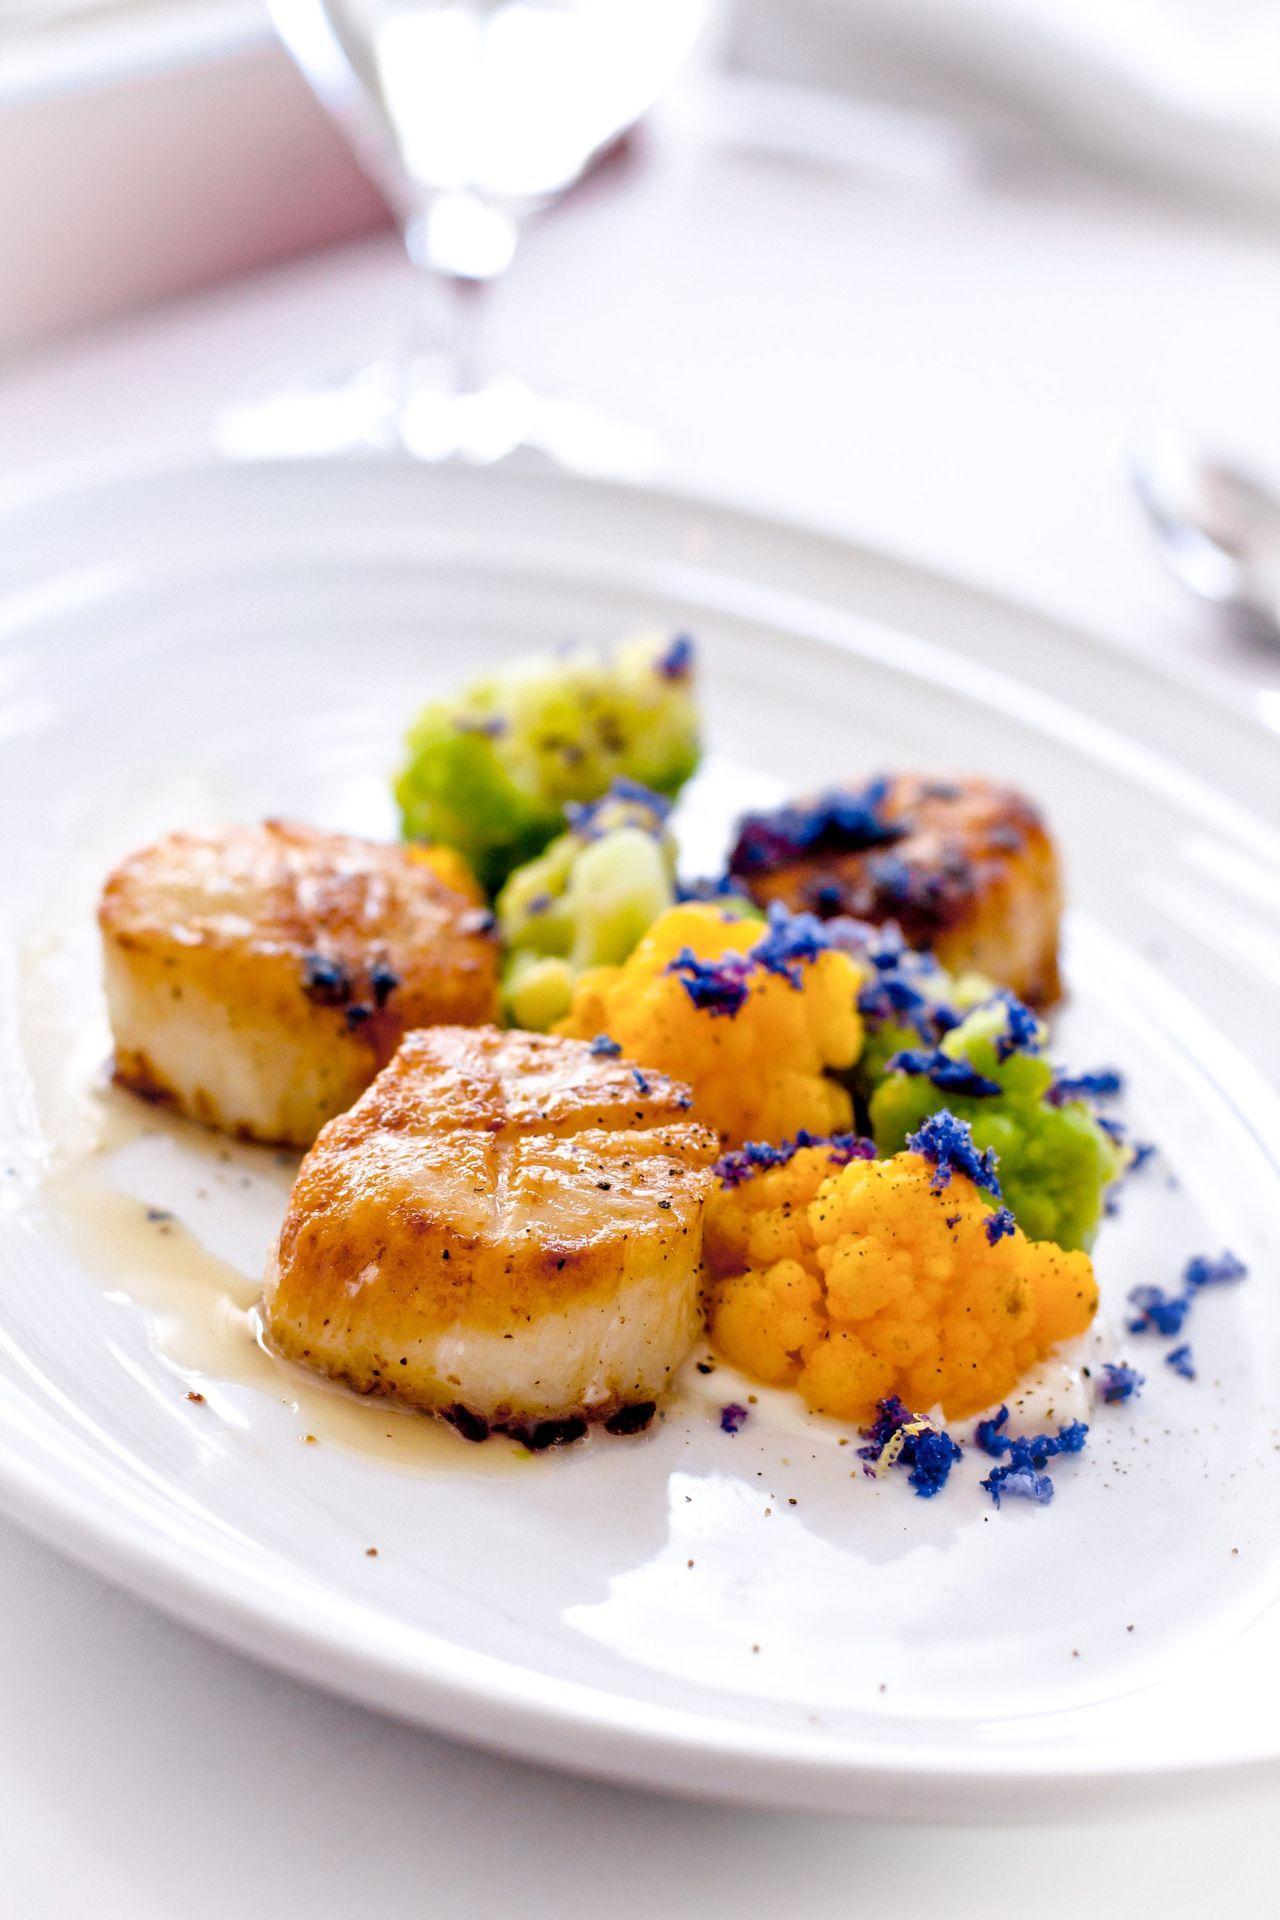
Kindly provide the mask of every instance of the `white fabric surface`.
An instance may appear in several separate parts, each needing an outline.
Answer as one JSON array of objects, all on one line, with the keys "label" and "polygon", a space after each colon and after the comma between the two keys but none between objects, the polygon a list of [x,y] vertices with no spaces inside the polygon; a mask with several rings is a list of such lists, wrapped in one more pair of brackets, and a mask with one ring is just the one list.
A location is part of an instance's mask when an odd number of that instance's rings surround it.
[{"label": "white fabric surface", "polygon": [[[1280,730],[1280,654],[1230,643],[1158,572],[1123,486],[1125,437],[1144,422],[1199,424],[1262,454],[1280,445],[1280,389],[1272,375],[1280,257],[1274,242],[1057,178],[989,185],[907,182],[876,166],[814,174],[728,146],[711,153],[677,140],[628,177],[601,181],[532,232],[488,326],[491,363],[653,424],[674,480],[874,539],[1224,681]],[[824,1920],[885,1911],[987,1916],[1012,1909],[1053,1920],[1093,1913],[1271,1915],[1280,1861],[1280,1781],[1236,1783],[1191,1805],[1072,1827],[940,1831],[755,1814],[663,1802],[466,1753],[276,1678],[184,1631],[0,1523],[0,1912],[27,1919],[163,1920],[398,1913],[559,1920],[571,1910]],[[38,465],[198,433],[214,405],[311,369],[355,364],[393,330],[407,287],[392,243],[377,241],[159,312],[12,370],[0,393],[0,479]]]}]

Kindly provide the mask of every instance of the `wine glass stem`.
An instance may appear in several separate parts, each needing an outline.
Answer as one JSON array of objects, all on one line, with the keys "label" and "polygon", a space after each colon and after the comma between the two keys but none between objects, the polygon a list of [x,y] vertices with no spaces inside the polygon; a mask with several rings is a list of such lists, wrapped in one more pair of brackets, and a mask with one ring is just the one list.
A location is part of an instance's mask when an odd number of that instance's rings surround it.
[{"label": "wine glass stem", "polygon": [[407,320],[405,343],[400,358],[400,403],[406,405],[414,393],[425,385],[443,396],[458,397],[477,390],[483,384],[481,372],[483,356],[479,340],[480,311],[484,284],[465,280],[415,261],[413,296]]},{"label": "wine glass stem", "polygon": [[487,294],[488,282],[450,275],[446,277],[445,292],[448,311],[449,349],[453,367],[456,391],[476,392],[484,383],[486,357],[483,344],[483,321],[489,305]]},{"label": "wine glass stem", "polygon": [[449,392],[475,392],[481,387],[478,312],[485,287],[507,270],[517,242],[517,225],[513,211],[471,191],[454,190],[432,193],[406,223],[404,237],[408,256],[419,271],[423,293],[419,303],[418,328],[412,357],[420,366],[424,359],[437,362],[437,377]]}]

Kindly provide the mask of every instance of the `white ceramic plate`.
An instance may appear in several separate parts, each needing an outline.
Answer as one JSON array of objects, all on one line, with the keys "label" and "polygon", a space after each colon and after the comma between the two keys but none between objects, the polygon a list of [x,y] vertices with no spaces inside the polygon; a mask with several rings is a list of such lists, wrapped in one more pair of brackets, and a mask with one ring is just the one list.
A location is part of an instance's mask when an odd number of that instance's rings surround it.
[{"label": "white ceramic plate", "polygon": [[[12,1514],[158,1604],[283,1667],[371,1704],[511,1752],[668,1789],[862,1813],[965,1816],[1101,1805],[1280,1755],[1276,1265],[1280,1044],[1274,1013],[1280,922],[1275,743],[1249,718],[1034,618],[849,547],[702,506],[514,472],[446,473],[374,462],[203,467],[11,502],[1,516],[0,791],[4,996],[0,1091],[0,1498]],[[256,1353],[239,1318],[284,1202],[288,1166],[149,1115],[95,1086],[105,1052],[90,909],[101,872],[125,849],[168,825],[281,812],[372,831],[392,828],[386,783],[405,721],[425,693],[504,653],[570,638],[608,639],[641,625],[694,628],[702,641],[712,760],[682,814],[693,868],[711,864],[726,818],[745,800],[883,765],[974,765],[1027,784],[1050,811],[1071,867],[1070,1000],[1057,1050],[1078,1066],[1118,1061],[1130,1075],[1129,1118],[1164,1154],[1133,1181],[1097,1252],[1111,1326],[1136,1280],[1173,1284],[1188,1255],[1231,1245],[1251,1264],[1248,1282],[1204,1296],[1189,1326],[1200,1378],[1189,1384],[1161,1364],[1164,1343],[1104,1335],[1149,1375],[1139,1402],[1094,1410],[1089,1451],[1061,1470],[1053,1506],[991,1508],[972,1449],[937,1501],[861,1477],[839,1430],[764,1396],[735,1437],[714,1416],[734,1383],[702,1376],[652,1436],[522,1460],[305,1384]]]}]

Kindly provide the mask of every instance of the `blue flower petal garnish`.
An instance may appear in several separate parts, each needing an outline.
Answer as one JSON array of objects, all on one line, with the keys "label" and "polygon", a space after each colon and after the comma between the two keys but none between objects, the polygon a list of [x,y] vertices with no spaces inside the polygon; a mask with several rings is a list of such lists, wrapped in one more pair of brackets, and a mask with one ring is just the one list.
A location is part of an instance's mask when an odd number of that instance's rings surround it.
[{"label": "blue flower petal garnish", "polygon": [[1054,1456],[1078,1454],[1084,1449],[1089,1429],[1085,1423],[1077,1421],[1063,1425],[1056,1435],[1011,1436],[1007,1433],[1009,1410],[1004,1404],[995,1415],[978,1423],[974,1436],[976,1444],[991,1457],[1001,1460],[1007,1454],[1008,1462],[994,1468],[980,1484],[991,1496],[998,1509],[1003,1497],[1019,1497],[1044,1505],[1053,1498],[1053,1482],[1044,1469]]},{"label": "blue flower petal garnish", "polygon": [[1003,1090],[999,1082],[981,1073],[966,1060],[954,1058],[937,1048],[930,1050],[902,1050],[888,1061],[888,1070],[924,1078],[941,1091],[957,1095],[978,1098],[999,1096]]},{"label": "blue flower petal garnish", "polygon": [[1101,1367],[1098,1391],[1100,1399],[1107,1404],[1119,1404],[1125,1402],[1139,1394],[1145,1382],[1145,1375],[1124,1363],[1106,1363]]},{"label": "blue flower petal garnish", "polygon": [[729,861],[729,872],[743,876],[764,875],[818,854],[858,853],[892,844],[904,837],[909,829],[901,823],[885,820],[882,810],[889,793],[889,780],[878,777],[859,792],[830,791],[810,801],[790,803],[772,811],[749,814],[741,819]]},{"label": "blue flower petal garnish", "polygon": [[943,1108],[925,1120],[919,1130],[907,1138],[906,1147],[931,1162],[936,1169],[930,1185],[935,1192],[942,1191],[950,1183],[953,1173],[960,1173],[996,1198],[1000,1197],[996,1156],[990,1148],[980,1153],[974,1144],[971,1126]]},{"label": "blue flower petal garnish", "polygon": [[725,1188],[735,1188],[754,1175],[786,1164],[801,1150],[811,1148],[825,1149],[830,1163],[838,1168],[855,1159],[875,1159],[876,1150],[873,1142],[850,1133],[821,1136],[802,1129],[795,1137],[775,1145],[767,1143],[747,1143],[741,1148],[726,1153],[715,1165],[714,1172]]},{"label": "blue flower petal garnish", "polygon": [[690,677],[694,664],[696,648],[693,638],[686,632],[673,637],[668,646],[655,663],[656,670],[663,678],[675,682],[684,681]]},{"label": "blue flower petal garnish", "polygon": [[921,1416],[912,1414],[896,1395],[879,1401],[876,1422],[862,1434],[865,1444],[857,1450],[860,1458],[869,1463],[863,1470],[872,1478],[878,1478],[892,1468],[900,1467],[908,1471],[908,1481],[919,1498],[933,1498],[945,1485],[953,1466],[962,1456],[962,1449],[945,1430],[938,1429]]}]

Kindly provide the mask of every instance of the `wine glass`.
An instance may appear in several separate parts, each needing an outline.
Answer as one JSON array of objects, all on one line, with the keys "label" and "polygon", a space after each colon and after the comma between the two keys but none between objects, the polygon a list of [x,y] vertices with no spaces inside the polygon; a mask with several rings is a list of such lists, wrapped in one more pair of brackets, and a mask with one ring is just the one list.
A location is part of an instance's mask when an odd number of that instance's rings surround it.
[{"label": "wine glass", "polygon": [[560,195],[658,99],[687,59],[716,8],[716,0],[268,0],[286,46],[399,218],[408,256],[420,271],[422,295],[413,333],[403,352],[336,386],[282,396],[225,420],[223,436],[239,452],[324,451],[359,444],[401,447],[419,457],[491,460],[525,444],[578,468],[627,470],[642,459],[643,437],[565,401],[539,396],[512,378],[485,377],[476,366],[475,306],[481,290],[510,266],[525,219]]}]

